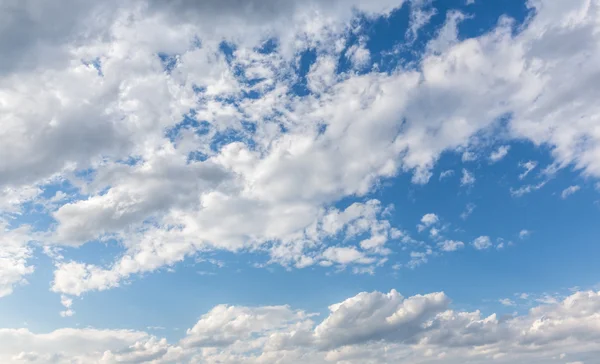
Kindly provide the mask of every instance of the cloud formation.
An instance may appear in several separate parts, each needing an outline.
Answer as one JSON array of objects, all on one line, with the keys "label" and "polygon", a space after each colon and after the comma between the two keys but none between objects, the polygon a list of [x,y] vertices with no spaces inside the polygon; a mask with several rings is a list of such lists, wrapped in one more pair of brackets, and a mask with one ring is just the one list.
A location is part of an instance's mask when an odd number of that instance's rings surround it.
[{"label": "cloud formation", "polygon": [[[3,363],[49,363],[96,362],[100,363],[137,362],[168,363],[176,362],[205,363],[290,363],[362,363],[366,362],[427,363],[485,363],[489,362],[522,364],[553,361],[557,358],[589,362],[599,354],[600,322],[596,313],[600,308],[600,292],[578,291],[560,301],[534,307],[526,315],[502,317],[493,314],[485,317],[479,312],[456,311],[449,308],[450,300],[443,292],[404,297],[394,289],[387,293],[364,292],[329,307],[329,314],[320,321],[316,315],[287,306],[250,307],[218,305],[205,314],[175,344],[142,331],[82,329],[61,329],[39,335],[26,329],[0,329],[0,358]],[[509,300],[502,300],[503,304],[514,304]]]},{"label": "cloud formation", "polygon": [[[387,206],[366,196],[387,179],[407,172],[415,184],[428,183],[443,152],[462,152],[466,163],[482,153],[480,137],[502,130],[508,140],[524,140],[549,147],[556,169],[571,166],[587,177],[600,178],[599,87],[599,1],[528,0],[531,17],[520,27],[504,16],[491,30],[472,38],[459,37],[458,26],[468,16],[454,10],[410,66],[400,64],[387,71],[374,66],[364,37],[346,50],[358,14],[370,18],[386,17],[404,1],[279,1],[177,1],[126,2],[68,1],[57,5],[39,0],[3,3],[0,75],[0,207],[3,215],[18,214],[27,203],[43,206],[50,222],[44,231],[34,231],[27,225],[2,224],[0,266],[0,296],[9,295],[33,270],[31,241],[46,247],[74,248],[103,241],[117,244],[124,250],[106,265],[56,257],[52,291],[72,295],[113,288],[131,276],[176,264],[187,257],[209,251],[262,252],[271,263],[299,269],[314,265],[371,269],[389,256],[389,241],[411,242],[384,216]],[[412,1],[410,42],[434,13],[426,4]],[[423,246],[421,250],[411,250],[407,267],[426,262],[433,249]],[[510,191],[517,197],[544,187],[543,180]],[[462,168],[461,185],[471,186],[477,181],[471,168]],[[471,244],[477,249],[490,249],[492,242],[483,235]],[[509,151],[504,145],[489,156],[491,161],[501,160]],[[308,52],[315,58],[301,71],[301,60]],[[537,166],[527,161],[521,180]],[[52,189],[56,199],[39,197],[43,191]],[[346,57],[351,62],[348,71],[337,67]],[[440,248],[444,252],[458,247],[457,240]],[[427,218],[421,224],[428,228],[437,222]],[[563,192],[563,198],[575,192],[574,187]],[[433,240],[441,232],[430,228]]]}]

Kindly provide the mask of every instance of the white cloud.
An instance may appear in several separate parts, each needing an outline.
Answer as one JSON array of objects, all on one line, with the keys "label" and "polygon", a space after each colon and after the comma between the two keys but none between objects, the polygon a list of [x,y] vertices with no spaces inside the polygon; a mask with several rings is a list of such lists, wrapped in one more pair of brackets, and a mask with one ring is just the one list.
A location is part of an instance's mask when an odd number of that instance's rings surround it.
[{"label": "white cloud", "polygon": [[470,151],[466,151],[462,153],[461,160],[464,162],[468,162],[476,160],[477,158],[476,154]]},{"label": "white cloud", "polygon": [[501,160],[508,155],[509,149],[510,151],[510,146],[506,145],[502,146],[500,146],[497,150],[491,153],[489,157],[491,163],[495,163]]},{"label": "white cloud", "polygon": [[74,315],[75,313],[71,308],[73,303],[72,299],[64,295],[61,295],[61,303],[65,308],[65,310],[60,312],[61,317],[70,317]]},{"label": "white cloud", "polygon": [[464,243],[460,241],[446,240],[446,241],[438,243],[438,247],[443,251],[450,252],[458,250],[463,248],[464,247]]},{"label": "white cloud", "polygon": [[442,180],[449,177],[453,176],[455,172],[453,171],[455,170],[445,170],[440,173],[439,180]]},{"label": "white cloud", "polygon": [[368,258],[362,253],[356,249],[352,247],[330,247],[323,253],[323,257],[329,261],[345,265],[352,263],[366,264],[370,264],[374,262],[374,258]]},{"label": "white cloud", "polygon": [[463,168],[462,173],[461,182],[461,186],[470,186],[474,184],[476,180],[473,174],[467,170]]},{"label": "white cloud", "polygon": [[433,250],[429,248],[425,251],[412,251],[410,254],[410,260],[407,264],[406,262],[406,267],[413,269],[417,268],[419,266],[428,262],[428,256],[432,254],[433,254]]},{"label": "white cloud", "polygon": [[[476,135],[498,127],[498,118],[512,115],[505,125],[506,141],[516,139],[549,146],[556,169],[571,165],[585,176],[600,177],[598,121],[598,65],[600,58],[597,3],[581,0],[559,3],[551,0],[529,2],[533,16],[517,33],[512,22],[502,17],[495,28],[473,39],[459,36],[458,25],[466,15],[449,11],[446,22],[413,67],[380,72],[336,74],[334,65],[344,48],[355,7],[371,17],[387,14],[402,1],[383,0],[373,1],[249,2],[241,9],[236,1],[193,1],[165,2],[152,0],[147,3],[72,1],[58,5],[41,2],[15,2],[15,14],[23,14],[24,22],[6,13],[2,19],[7,37],[0,37],[0,99],[0,122],[4,128],[0,138],[0,190],[20,191],[12,202],[0,197],[0,204],[19,212],[22,202],[35,197],[39,186],[61,179],[78,189],[51,214],[57,221],[42,243],[77,246],[103,238],[114,237],[127,249],[123,256],[103,267],[80,262],[58,262],[53,289],[63,293],[115,287],[122,278],[173,264],[202,250],[265,250],[275,262],[305,268],[325,251],[319,228],[328,206],[348,196],[363,197],[382,181],[399,173],[413,173],[413,182],[427,183],[438,159],[446,151],[481,153],[471,142]],[[20,243],[10,256],[3,270],[3,287],[14,287],[32,268],[25,263],[30,247]],[[317,58],[307,75],[310,96],[297,96],[292,92],[300,53],[313,48]],[[207,121],[205,134],[183,126],[173,142],[165,136],[192,109],[198,122]],[[157,53],[177,55],[176,67],[165,73]],[[266,55],[255,50],[270,36],[278,41],[277,51]],[[236,47],[230,60],[226,59],[218,47],[224,39]],[[367,60],[360,43],[351,56],[360,63]],[[516,197],[542,187],[542,183],[512,191]],[[251,85],[236,76],[238,71],[262,81]],[[472,184],[475,178],[464,169],[462,183]],[[255,124],[255,132],[247,132],[242,121]],[[231,141],[221,137],[229,132],[241,136]],[[202,156],[201,160],[188,162],[190,154]],[[199,37],[202,47],[189,47]],[[63,19],[58,27],[54,21],[60,14]],[[253,91],[256,98],[243,97]]]},{"label": "white cloud", "polygon": [[530,236],[531,235],[531,231],[524,229],[519,232],[519,237],[520,239],[524,239]]},{"label": "white cloud", "polygon": [[42,334],[33,333],[27,329],[0,329],[0,361],[11,364],[26,361],[37,363],[97,362],[102,363],[124,362],[185,363],[279,363],[283,357],[286,363],[310,363],[324,364],[328,362],[363,363],[423,363],[442,362],[452,364],[468,362],[478,364],[493,362],[503,364],[545,363],[559,357],[575,361],[590,362],[599,355],[600,325],[596,312],[600,309],[600,291],[576,292],[561,301],[556,300],[533,308],[525,314],[501,318],[494,314],[484,317],[479,310],[471,312],[449,309],[450,300],[443,292],[404,297],[393,289],[389,293],[365,292],[329,306],[329,315],[317,321],[318,316],[287,306],[265,306],[253,307],[217,305],[199,318],[180,341],[172,343],[144,332],[127,330],[61,329]]},{"label": "white cloud", "polygon": [[543,181],[539,183],[534,185],[529,185],[523,186],[517,189],[515,189],[511,188],[510,191],[511,195],[515,197],[521,197],[524,195],[540,189],[546,185],[547,181]]},{"label": "white cloud", "polygon": [[515,306],[515,303],[511,300],[507,298],[503,299],[500,299],[499,301],[502,305],[507,306]]},{"label": "white cloud", "polygon": [[420,219],[421,223],[417,225],[417,228],[419,232],[421,232],[429,227],[438,223],[439,221],[439,217],[434,213],[427,213]]},{"label": "white cloud", "polygon": [[427,213],[429,214],[425,214],[421,219],[421,223],[422,223],[427,226],[429,226],[438,222],[439,221],[439,217],[436,214],[432,213]]},{"label": "white cloud", "polygon": [[490,238],[487,236],[481,236],[473,240],[473,246],[478,250],[484,250],[488,249],[493,245]]},{"label": "white cloud", "polygon": [[476,207],[476,205],[472,203],[468,203],[464,212],[460,214],[461,219],[465,220],[472,214]]},{"label": "white cloud", "polygon": [[406,32],[406,35],[409,41],[413,41],[417,39],[419,30],[429,23],[432,17],[437,14],[437,10],[433,7],[431,7],[431,0],[419,1],[411,0],[411,8],[409,26]]},{"label": "white cloud", "polygon": [[579,191],[581,187],[577,185],[572,185],[574,186],[570,186],[562,191],[561,194],[561,198],[564,199],[568,198],[570,196]]},{"label": "white cloud", "polygon": [[538,162],[529,160],[531,161],[529,161],[524,163],[520,163],[519,166],[525,169],[524,172],[519,175],[519,179],[524,179],[531,171],[537,167],[538,163]]},{"label": "white cloud", "polygon": [[363,43],[356,45],[351,46],[346,52],[346,56],[350,59],[352,63],[355,68],[362,68],[370,64],[370,53],[366,46],[363,41]]},{"label": "white cloud", "polygon": [[0,219],[0,298],[12,293],[16,285],[27,284],[26,276],[34,272],[34,266],[28,263],[32,255],[32,249],[26,244],[29,242],[31,234],[29,227],[24,226],[14,229],[9,229],[7,223]]}]

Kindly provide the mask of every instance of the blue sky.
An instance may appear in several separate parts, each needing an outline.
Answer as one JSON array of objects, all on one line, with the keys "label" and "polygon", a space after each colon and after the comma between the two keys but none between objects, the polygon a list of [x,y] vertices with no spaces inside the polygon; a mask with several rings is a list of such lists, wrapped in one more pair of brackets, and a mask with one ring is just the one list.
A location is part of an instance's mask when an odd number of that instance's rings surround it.
[{"label": "blue sky", "polygon": [[[0,362],[305,363],[489,363],[593,363],[600,353],[600,296],[597,237],[600,233],[600,109],[595,101],[600,94],[599,1],[556,2],[551,0],[463,1],[421,0],[244,2],[222,1],[164,3],[150,0],[121,4],[70,0],[60,5],[35,0],[29,5],[7,4],[7,28],[0,31],[0,48],[6,56],[0,63],[0,225]],[[59,28],[50,23],[53,13],[67,18]]]}]

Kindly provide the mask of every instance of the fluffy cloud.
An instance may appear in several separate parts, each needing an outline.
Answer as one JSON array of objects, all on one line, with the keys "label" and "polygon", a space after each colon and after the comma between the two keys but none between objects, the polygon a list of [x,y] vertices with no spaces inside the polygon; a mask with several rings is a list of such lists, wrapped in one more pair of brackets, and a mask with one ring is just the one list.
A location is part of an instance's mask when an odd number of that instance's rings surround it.
[{"label": "fluffy cloud", "polygon": [[501,146],[496,150],[490,154],[489,158],[492,163],[498,162],[508,155],[509,149],[510,151],[510,146],[504,145],[506,146]]},{"label": "fluffy cloud", "polygon": [[[393,290],[388,293],[364,292],[329,307],[329,314],[319,322],[315,322],[317,316],[286,306],[251,307],[219,305],[204,314],[179,342],[171,343],[144,332],[123,330],[61,329],[45,334],[36,334],[26,329],[0,329],[0,358],[3,363],[82,363],[87,362],[110,363],[124,362],[183,363],[285,363],[302,363],[308,360],[312,363],[382,363],[386,362],[407,363],[485,363],[492,361],[499,363],[544,363],[560,357],[575,361],[589,362],[599,354],[600,322],[596,313],[600,308],[600,292],[588,291],[575,292],[563,300],[534,307],[526,315],[500,318],[494,314],[484,317],[479,311],[469,312],[448,309],[449,299],[443,292],[405,297]],[[502,300],[506,304],[512,304],[511,300]]]},{"label": "fluffy cloud", "polygon": [[461,186],[469,186],[474,184],[476,180],[476,179],[473,174],[466,169],[463,168],[462,173],[461,182]]},{"label": "fluffy cloud", "polygon": [[[325,246],[323,220],[334,203],[351,196],[360,199],[388,178],[404,172],[412,173],[414,183],[427,183],[439,156],[446,151],[472,151],[477,155],[477,136],[503,128],[507,138],[548,145],[558,167],[573,165],[585,175],[600,177],[600,148],[598,92],[598,1],[580,0],[565,3],[537,0],[527,1],[533,16],[517,31],[511,19],[501,18],[496,27],[473,39],[459,36],[458,25],[467,15],[450,11],[445,22],[412,67],[356,72],[369,58],[362,42],[349,52],[345,48],[357,9],[370,17],[384,16],[404,2],[391,0],[365,1],[256,2],[219,1],[138,1],[125,4],[71,1],[59,6],[38,1],[11,2],[1,16],[8,36],[0,37],[0,49],[4,55],[0,69],[0,144],[0,189],[28,192],[11,202],[31,200],[39,188],[60,180],[76,189],[50,212],[55,221],[41,243],[76,246],[102,239],[116,239],[126,252],[112,264],[100,267],[82,262],[58,261],[53,290],[73,294],[117,286],[124,277],[170,265],[202,250],[265,251],[274,263],[301,268],[321,261],[365,263],[361,255],[383,255],[391,230],[380,217],[357,246]],[[5,287],[11,287],[32,269],[22,264],[29,251],[27,245],[18,245],[6,260],[22,268],[2,275]],[[305,76],[297,74],[302,52],[311,48],[316,55]],[[356,67],[342,74],[335,68],[340,58],[349,56]],[[414,11],[411,23],[416,32],[430,15]],[[460,184],[473,185],[476,177],[464,168]],[[274,39],[277,46],[273,52],[260,51],[266,39]],[[513,191],[518,196],[542,187],[542,182]],[[68,8],[59,27],[50,20]],[[306,91],[294,92],[296,86],[304,81]],[[414,9],[430,11],[414,2]]]},{"label": "fluffy cloud", "polygon": [[472,246],[473,245],[477,250],[484,250],[488,249],[493,245],[490,238],[487,236],[481,236],[473,240]]},{"label": "fluffy cloud", "polygon": [[0,297],[8,295],[12,293],[15,286],[19,284],[23,284],[27,282],[25,277],[34,271],[34,266],[29,264],[29,260],[32,255],[32,250],[27,244],[29,241],[31,233],[28,227],[24,227],[13,229],[7,229],[7,225],[4,221],[0,220]]},{"label": "fluffy cloud", "polygon": [[530,236],[531,235],[531,231],[524,229],[520,231],[519,234],[518,233],[520,239],[524,239]]},{"label": "fluffy cloud", "polygon": [[449,252],[458,250],[463,248],[464,247],[464,243],[460,241],[448,240],[446,240],[446,241],[438,243],[438,247],[443,251]]}]

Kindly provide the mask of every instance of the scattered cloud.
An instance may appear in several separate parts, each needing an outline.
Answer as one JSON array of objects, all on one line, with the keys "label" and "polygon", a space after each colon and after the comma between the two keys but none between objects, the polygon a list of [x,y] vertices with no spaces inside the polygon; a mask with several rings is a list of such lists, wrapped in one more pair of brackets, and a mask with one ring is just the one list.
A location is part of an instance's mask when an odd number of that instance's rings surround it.
[{"label": "scattered cloud", "polygon": [[468,203],[466,206],[465,211],[460,215],[461,219],[465,220],[472,214],[476,207],[476,205],[472,203]]},{"label": "scattered cloud", "polygon": [[475,161],[477,158],[476,154],[470,151],[466,151],[464,152],[463,153],[461,159],[464,162],[468,162]]},{"label": "scattered cloud", "polygon": [[538,163],[537,161],[533,161],[531,160],[523,163],[521,163],[518,165],[524,169],[524,170],[519,176],[520,181],[521,180],[524,179],[527,175],[537,167]]},{"label": "scattered cloud", "polygon": [[519,232],[519,237],[520,239],[524,239],[530,236],[531,235],[531,231],[524,229]]},{"label": "scattered cloud", "polygon": [[572,195],[580,190],[580,186],[576,185],[572,185],[565,189],[561,192],[561,198],[564,199],[565,199]]},{"label": "scattered cloud", "polygon": [[429,227],[438,223],[439,221],[439,217],[434,213],[427,213],[420,219],[421,223],[417,225],[417,228],[419,232],[421,232]]},{"label": "scattered cloud", "polygon": [[509,149],[510,151],[510,146],[506,145],[502,146],[501,146],[496,150],[490,154],[489,159],[491,163],[495,163],[501,160],[508,155]]},{"label": "scattered cloud", "polygon": [[445,170],[440,173],[439,180],[442,180],[450,177],[454,175],[454,170]]},{"label": "scattered cloud", "polygon": [[472,186],[475,182],[476,180],[473,174],[467,170],[463,168],[462,173],[461,182],[461,186]]},{"label": "scattered cloud", "polygon": [[438,247],[443,251],[448,252],[456,251],[463,248],[464,247],[464,243],[460,241],[448,240],[446,240],[446,241],[438,243]]},{"label": "scattered cloud", "polygon": [[547,181],[543,181],[539,183],[534,185],[532,185],[532,184],[520,187],[520,188],[516,189],[510,188],[510,192],[513,197],[521,197],[532,192],[540,189],[546,185]]},{"label": "scattered cloud", "polygon": [[[465,363],[483,364],[492,361],[502,364],[524,364],[534,362],[548,362],[559,356],[574,361],[589,362],[599,354],[600,333],[597,312],[600,308],[600,292],[578,291],[561,300],[550,300],[529,310],[526,314],[501,319],[495,313],[484,317],[479,309],[473,312],[450,309],[450,298],[441,292],[405,297],[393,289],[388,293],[364,292],[329,306],[329,313],[322,319],[306,311],[295,309],[288,305],[247,307],[243,306],[217,305],[200,317],[181,340],[171,343],[165,339],[145,332],[130,330],[60,329],[46,333],[35,333],[27,329],[0,329],[0,361],[7,363],[26,361],[37,362],[152,362],[159,364],[172,362],[277,363],[284,357],[287,363],[322,363],[343,361],[351,364],[369,362],[381,363],[385,362],[406,363],[440,361],[452,364]],[[505,298],[499,302],[512,307],[515,303]]]},{"label": "scattered cloud", "polygon": [[487,236],[481,236],[477,238],[472,243],[475,249],[480,250],[484,250],[489,249],[493,245],[490,238]]}]

